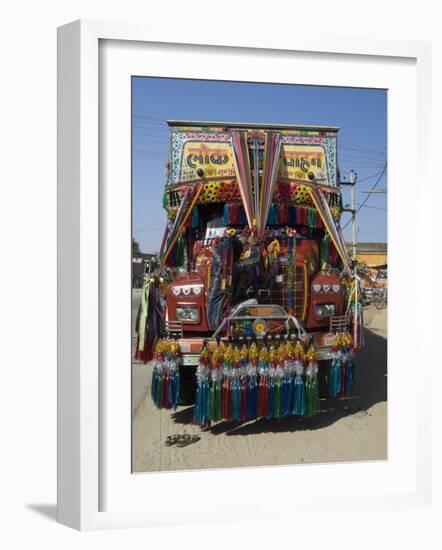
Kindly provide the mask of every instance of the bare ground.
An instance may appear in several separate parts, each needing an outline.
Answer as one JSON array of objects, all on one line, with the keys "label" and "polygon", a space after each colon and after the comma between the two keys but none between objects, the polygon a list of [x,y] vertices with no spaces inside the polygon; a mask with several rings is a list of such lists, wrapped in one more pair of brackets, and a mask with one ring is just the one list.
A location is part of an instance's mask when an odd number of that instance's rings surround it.
[{"label": "bare ground", "polygon": [[[313,418],[288,417],[279,421],[262,419],[242,423],[222,421],[205,431],[192,424],[193,406],[180,406],[175,413],[156,409],[150,397],[150,381],[153,367],[133,362],[133,472],[139,472],[221,468],[247,466],[377,460],[387,459],[387,310],[378,311],[371,307],[366,310],[366,347],[357,355],[356,372],[356,384],[352,394],[342,400],[330,399],[321,400],[320,414]],[[165,438],[176,433],[197,434],[202,437],[199,441],[186,447],[166,447]]]}]

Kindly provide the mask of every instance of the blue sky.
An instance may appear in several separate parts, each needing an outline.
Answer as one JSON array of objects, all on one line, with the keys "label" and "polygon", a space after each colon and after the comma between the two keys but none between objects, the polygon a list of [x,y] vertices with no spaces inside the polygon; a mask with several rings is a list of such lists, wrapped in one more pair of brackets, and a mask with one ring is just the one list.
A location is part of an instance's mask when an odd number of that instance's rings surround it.
[{"label": "blue sky", "polygon": [[[387,159],[387,94],[386,90],[329,87],[186,80],[134,77],[132,81],[133,187],[133,234],[144,252],[158,251],[167,216],[161,205],[165,181],[165,165],[168,154],[168,132],[167,119],[204,120],[338,126],[338,161],[343,179],[351,168],[359,174],[356,189],[356,206],[361,205],[368,195],[361,192],[377,184],[377,189],[387,188],[387,168],[382,175]],[[358,240],[364,242],[387,242],[387,194],[371,194],[366,203],[357,214]],[[343,213],[341,222],[346,239],[351,239],[351,224],[346,225],[351,215]],[[351,202],[349,188],[345,187],[343,191],[344,204]]]}]

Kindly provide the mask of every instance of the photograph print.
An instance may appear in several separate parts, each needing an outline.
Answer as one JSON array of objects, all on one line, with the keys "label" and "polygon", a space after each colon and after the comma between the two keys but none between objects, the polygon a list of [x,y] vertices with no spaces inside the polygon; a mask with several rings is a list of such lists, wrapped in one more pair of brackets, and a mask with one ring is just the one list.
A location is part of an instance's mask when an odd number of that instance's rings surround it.
[{"label": "photograph print", "polygon": [[374,89],[141,77],[132,77],[132,373],[132,473],[379,460],[387,460],[387,324],[388,298],[387,223],[387,90]]}]

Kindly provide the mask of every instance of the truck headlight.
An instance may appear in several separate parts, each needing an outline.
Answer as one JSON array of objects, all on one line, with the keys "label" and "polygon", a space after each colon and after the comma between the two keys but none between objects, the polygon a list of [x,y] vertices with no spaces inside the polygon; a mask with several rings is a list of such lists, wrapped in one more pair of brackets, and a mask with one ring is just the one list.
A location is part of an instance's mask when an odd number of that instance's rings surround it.
[{"label": "truck headlight", "polygon": [[329,317],[335,315],[336,308],[336,304],[319,304],[315,306],[315,315],[317,318],[320,317]]},{"label": "truck headlight", "polygon": [[177,319],[181,321],[197,321],[198,319],[198,308],[196,307],[177,307],[176,310]]}]

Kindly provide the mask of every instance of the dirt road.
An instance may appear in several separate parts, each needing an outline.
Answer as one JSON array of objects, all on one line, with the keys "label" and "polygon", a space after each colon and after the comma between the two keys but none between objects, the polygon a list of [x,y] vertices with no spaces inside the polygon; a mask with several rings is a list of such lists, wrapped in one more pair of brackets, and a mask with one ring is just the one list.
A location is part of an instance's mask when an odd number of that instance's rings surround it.
[{"label": "dirt road", "polygon": [[[133,364],[133,471],[137,472],[265,465],[373,460],[387,459],[387,367],[386,310],[378,311],[369,307],[366,312],[365,349],[357,356],[356,371],[356,385],[351,395],[341,400],[321,399],[320,413],[314,418],[287,417],[279,421],[262,419],[241,423],[223,421],[214,425],[210,430],[202,431],[192,424],[193,406],[179,407],[175,413],[155,408],[150,397],[150,382],[152,371],[151,365]],[[164,446],[166,436],[178,433],[198,434],[202,437],[198,442],[182,448]]]}]

